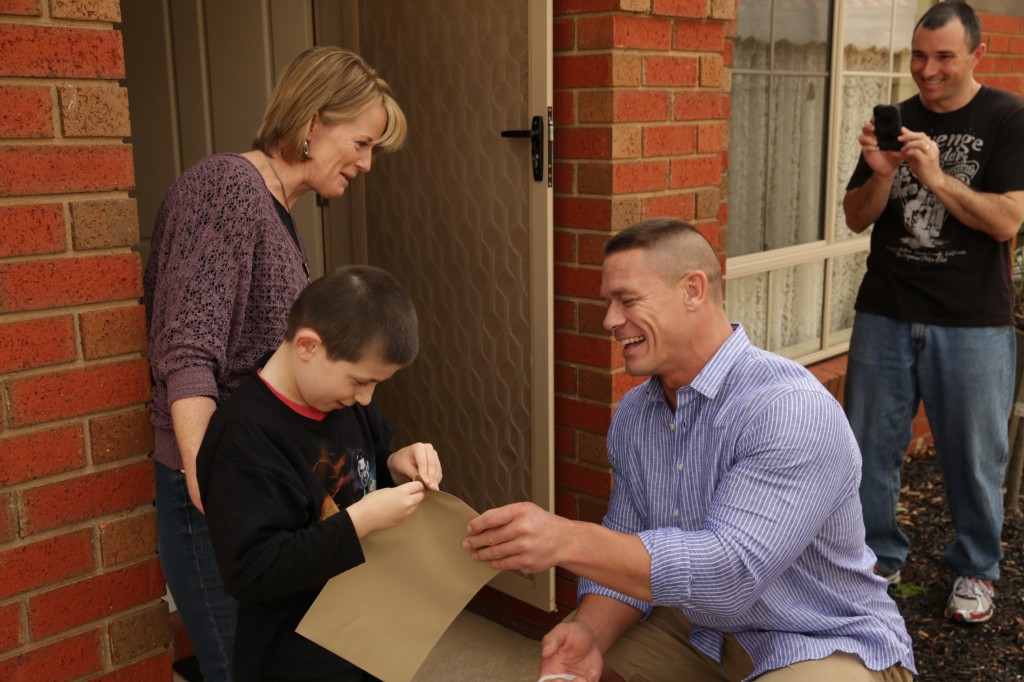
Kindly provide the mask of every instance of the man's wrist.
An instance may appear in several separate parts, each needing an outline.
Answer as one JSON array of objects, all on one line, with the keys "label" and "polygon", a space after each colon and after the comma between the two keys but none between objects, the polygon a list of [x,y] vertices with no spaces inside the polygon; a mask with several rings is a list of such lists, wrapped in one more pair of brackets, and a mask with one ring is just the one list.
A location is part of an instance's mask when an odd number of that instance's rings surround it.
[{"label": "man's wrist", "polygon": [[875,170],[871,179],[880,184],[892,184],[896,174],[896,168],[887,173],[885,173]]}]

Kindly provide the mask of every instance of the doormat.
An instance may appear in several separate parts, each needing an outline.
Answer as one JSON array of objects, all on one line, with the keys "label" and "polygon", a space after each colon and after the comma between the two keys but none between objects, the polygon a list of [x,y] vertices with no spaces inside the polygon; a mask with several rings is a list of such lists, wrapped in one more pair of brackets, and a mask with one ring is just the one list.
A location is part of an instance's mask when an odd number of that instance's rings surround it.
[{"label": "doormat", "polygon": [[176,661],[172,664],[173,671],[183,678],[188,682],[203,682],[203,677],[196,656],[193,655]]}]

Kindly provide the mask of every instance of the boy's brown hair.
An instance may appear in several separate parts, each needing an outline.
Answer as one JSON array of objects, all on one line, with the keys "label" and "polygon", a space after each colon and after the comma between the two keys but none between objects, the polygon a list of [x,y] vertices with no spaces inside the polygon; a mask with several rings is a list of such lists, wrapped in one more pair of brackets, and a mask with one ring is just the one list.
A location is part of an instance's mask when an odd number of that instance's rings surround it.
[{"label": "boy's brown hair", "polygon": [[330,359],[357,363],[373,352],[384,363],[406,367],[415,359],[419,347],[417,314],[411,299],[399,282],[389,273],[379,268],[365,265],[351,265],[338,268],[307,286],[292,306],[285,334],[285,341],[292,341],[300,328],[309,328],[318,334]]}]

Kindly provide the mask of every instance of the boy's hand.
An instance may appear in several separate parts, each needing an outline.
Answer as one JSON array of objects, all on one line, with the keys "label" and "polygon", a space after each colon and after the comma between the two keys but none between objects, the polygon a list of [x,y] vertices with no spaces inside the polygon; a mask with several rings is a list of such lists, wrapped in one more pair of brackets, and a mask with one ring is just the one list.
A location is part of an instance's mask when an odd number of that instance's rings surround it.
[{"label": "boy's hand", "polygon": [[370,493],[347,508],[348,512],[359,539],[375,531],[397,526],[415,510],[425,497],[425,488],[421,482],[410,482],[396,487],[379,489]]},{"label": "boy's hand", "polygon": [[415,480],[418,476],[427,488],[438,491],[442,475],[442,470],[438,455],[432,445],[428,443],[414,443],[393,453],[388,460],[388,467],[397,482]]}]

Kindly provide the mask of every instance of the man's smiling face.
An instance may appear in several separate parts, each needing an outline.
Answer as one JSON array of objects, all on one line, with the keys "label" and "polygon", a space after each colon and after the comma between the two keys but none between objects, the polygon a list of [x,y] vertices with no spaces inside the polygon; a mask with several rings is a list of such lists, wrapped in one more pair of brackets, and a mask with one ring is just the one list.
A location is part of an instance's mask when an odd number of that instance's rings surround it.
[{"label": "man's smiling face", "polygon": [[934,31],[920,26],[915,32],[912,41],[911,74],[920,92],[920,99],[929,110],[940,112],[954,111],[967,104],[975,94],[973,70],[985,52],[984,44],[978,45],[973,51],[968,48],[966,32],[963,25],[958,19],[954,19]]},{"label": "man's smiling face", "polygon": [[656,259],[643,249],[633,249],[608,255],[603,262],[601,294],[609,303],[603,325],[623,347],[626,370],[632,376],[666,375],[679,366],[680,352],[688,346],[685,309],[686,302],[682,287],[670,282],[656,266]]}]

